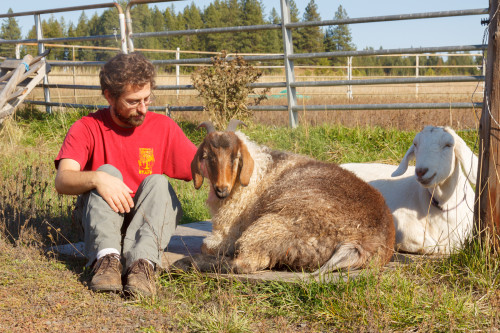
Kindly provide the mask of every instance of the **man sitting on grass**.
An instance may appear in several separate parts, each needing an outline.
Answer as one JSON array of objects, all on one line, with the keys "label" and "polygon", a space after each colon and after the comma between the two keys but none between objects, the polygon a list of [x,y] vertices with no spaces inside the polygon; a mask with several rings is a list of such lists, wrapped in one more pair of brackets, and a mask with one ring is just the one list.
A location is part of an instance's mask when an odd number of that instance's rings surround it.
[{"label": "man sitting on grass", "polygon": [[[188,181],[192,179],[190,165],[197,148],[184,134],[178,125],[168,117],[147,111],[152,98],[151,94],[155,84],[155,70],[153,64],[139,53],[117,55],[107,62],[100,71],[100,83],[103,94],[110,106],[83,117],[72,125],[55,160],[56,171],[55,188],[60,194],[80,195],[85,247],[84,253],[88,259],[88,265],[93,267],[93,276],[89,288],[94,291],[124,291],[131,294],[154,295],[156,291],[154,276],[155,268],[162,268],[162,254],[168,243],[182,214],[181,205],[165,176]],[[122,263],[125,267],[124,286],[122,287]]]}]

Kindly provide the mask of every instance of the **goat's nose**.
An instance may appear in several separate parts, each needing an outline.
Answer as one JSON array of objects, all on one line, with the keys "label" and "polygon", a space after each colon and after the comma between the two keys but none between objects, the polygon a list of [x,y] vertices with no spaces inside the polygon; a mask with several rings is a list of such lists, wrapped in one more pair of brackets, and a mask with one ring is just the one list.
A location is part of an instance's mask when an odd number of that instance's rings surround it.
[{"label": "goat's nose", "polygon": [[216,187],[215,190],[216,193],[219,198],[223,198],[227,197],[229,193],[228,192],[228,187],[226,186],[222,187]]},{"label": "goat's nose", "polygon": [[428,170],[428,168],[416,168],[415,171],[417,177],[420,178],[426,174]]}]

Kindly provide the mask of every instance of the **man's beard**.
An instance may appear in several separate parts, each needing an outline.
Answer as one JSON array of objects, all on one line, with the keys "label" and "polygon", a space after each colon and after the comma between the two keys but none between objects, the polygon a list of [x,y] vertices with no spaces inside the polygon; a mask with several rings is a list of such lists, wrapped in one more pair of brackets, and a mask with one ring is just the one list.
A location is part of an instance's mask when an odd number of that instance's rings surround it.
[{"label": "man's beard", "polygon": [[115,108],[115,114],[118,119],[123,123],[127,124],[134,127],[140,126],[144,121],[145,117],[145,115],[140,115],[139,113],[135,112],[131,113],[128,117],[123,116],[119,111],[119,110]]}]

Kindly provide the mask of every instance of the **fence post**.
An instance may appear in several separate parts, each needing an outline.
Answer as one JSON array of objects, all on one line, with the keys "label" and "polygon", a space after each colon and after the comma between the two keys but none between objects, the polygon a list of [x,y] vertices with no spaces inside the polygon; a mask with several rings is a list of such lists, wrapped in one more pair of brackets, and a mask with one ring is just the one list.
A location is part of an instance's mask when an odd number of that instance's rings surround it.
[{"label": "fence post", "polygon": [[485,82],[485,88],[482,112],[479,127],[479,162],[475,197],[474,214],[474,235],[487,242],[492,241],[494,246],[499,246],[498,239],[496,236],[500,225],[500,209],[499,205],[500,191],[497,166],[499,162],[499,152],[500,148],[498,135],[500,128],[500,51],[499,25],[498,15],[495,15],[499,9],[498,0],[490,0],[489,5],[490,15],[486,73]]},{"label": "fence post", "polygon": [[293,60],[289,59],[289,55],[293,54],[292,29],[286,27],[287,23],[291,23],[290,10],[290,5],[289,0],[281,0],[282,37],[283,39],[284,61],[286,77],[286,86],[288,107],[290,127],[295,129],[298,125],[298,112],[293,109],[297,104],[296,88],[290,85],[295,82],[294,65]]},{"label": "fence post", "polygon": [[126,27],[126,23],[125,14],[122,12],[121,7],[118,6],[119,14],[120,35],[120,41],[121,49],[122,53],[127,54],[127,40]]},{"label": "fence post", "polygon": [[20,48],[21,44],[16,44],[15,47],[15,57],[16,59],[20,59]]},{"label": "fence post", "polygon": [[[35,14],[35,22],[36,32],[38,47],[38,53],[41,54],[45,51],[45,48],[43,43],[39,41],[43,38],[42,27],[40,18],[40,14]],[[44,95],[45,102],[50,103],[50,92],[48,87],[47,86],[49,82],[48,81],[48,77],[46,74],[43,79],[43,83]],[[52,109],[51,106],[47,105],[46,108],[46,112],[48,113],[52,113]]]},{"label": "fence post", "polygon": [[[176,64],[176,85],[179,86],[180,84],[180,68],[179,64]],[[176,52],[176,60],[179,60],[180,58],[180,49],[181,48],[177,47]],[[177,88],[176,93],[177,101],[179,98],[179,88],[178,90]]]},{"label": "fence post", "polygon": [[[347,79],[349,81],[353,80],[352,79],[352,56],[351,56],[346,60],[348,60]],[[347,87],[347,91],[348,99],[352,99],[353,98],[352,93],[352,85],[348,85]]]},{"label": "fence post", "polygon": [[[416,55],[415,73],[415,77],[418,78],[419,76],[419,55]],[[416,96],[414,97],[418,98],[419,90],[419,85],[420,84],[416,83],[415,88],[415,92]]]}]

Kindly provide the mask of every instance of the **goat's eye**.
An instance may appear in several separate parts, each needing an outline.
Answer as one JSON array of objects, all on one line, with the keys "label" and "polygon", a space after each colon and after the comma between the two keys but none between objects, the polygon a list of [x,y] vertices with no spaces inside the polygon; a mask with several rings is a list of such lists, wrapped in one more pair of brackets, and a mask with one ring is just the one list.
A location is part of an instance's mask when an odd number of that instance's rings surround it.
[{"label": "goat's eye", "polygon": [[413,143],[414,147],[416,148],[417,147],[417,143]]},{"label": "goat's eye", "polygon": [[452,145],[454,144],[449,143],[445,144],[445,146],[446,148],[450,148],[454,146]]}]

